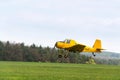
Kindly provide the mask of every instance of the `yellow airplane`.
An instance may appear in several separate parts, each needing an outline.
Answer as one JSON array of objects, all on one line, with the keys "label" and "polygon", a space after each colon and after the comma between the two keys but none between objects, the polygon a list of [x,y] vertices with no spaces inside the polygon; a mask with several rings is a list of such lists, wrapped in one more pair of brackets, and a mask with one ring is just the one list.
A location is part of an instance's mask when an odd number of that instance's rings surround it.
[{"label": "yellow airplane", "polygon": [[[57,48],[66,50],[70,52],[92,52],[93,56],[95,56],[94,52],[95,53],[101,53],[101,50],[104,50],[101,45],[101,40],[97,39],[96,40],[93,46],[94,47],[91,47],[78,43],[74,40],[70,39],[65,39],[64,41],[60,41],[56,42],[55,47],[57,47]],[[68,54],[64,55],[65,58],[69,57],[68,56]],[[59,54],[58,58],[59,57],[60,58],[63,56]]]}]

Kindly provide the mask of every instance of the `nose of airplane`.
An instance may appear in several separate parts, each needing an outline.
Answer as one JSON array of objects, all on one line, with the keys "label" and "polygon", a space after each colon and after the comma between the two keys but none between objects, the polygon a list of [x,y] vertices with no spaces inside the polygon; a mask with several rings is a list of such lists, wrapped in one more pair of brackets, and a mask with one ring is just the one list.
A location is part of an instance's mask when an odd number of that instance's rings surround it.
[{"label": "nose of airplane", "polygon": [[55,43],[55,47],[60,48],[64,47],[63,46],[63,43],[59,41]]},{"label": "nose of airplane", "polygon": [[55,47],[57,47],[57,43],[59,42],[56,42],[55,45]]}]

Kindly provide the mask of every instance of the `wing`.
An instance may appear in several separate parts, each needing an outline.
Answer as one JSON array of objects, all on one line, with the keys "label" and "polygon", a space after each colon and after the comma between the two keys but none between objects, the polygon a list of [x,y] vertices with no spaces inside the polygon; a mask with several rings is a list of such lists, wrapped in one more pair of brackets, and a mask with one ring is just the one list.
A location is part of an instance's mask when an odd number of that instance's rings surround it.
[{"label": "wing", "polygon": [[71,47],[65,49],[73,52],[78,52],[76,51],[81,52],[84,50],[85,46],[86,45],[77,44]]}]

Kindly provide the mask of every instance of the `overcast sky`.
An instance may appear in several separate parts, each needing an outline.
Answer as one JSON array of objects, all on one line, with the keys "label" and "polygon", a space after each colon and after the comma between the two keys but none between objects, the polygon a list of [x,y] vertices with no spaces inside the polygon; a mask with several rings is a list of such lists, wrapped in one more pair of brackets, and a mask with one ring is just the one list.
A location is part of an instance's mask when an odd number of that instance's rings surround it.
[{"label": "overcast sky", "polygon": [[53,47],[55,42],[60,40],[64,40],[66,38],[71,39],[75,39],[77,42],[91,46],[93,46],[93,44],[96,38],[102,40],[103,49],[104,48],[108,50],[106,51],[109,51],[120,52],[120,4],[120,0],[0,0],[0,40],[3,41],[9,41],[19,43],[23,42],[27,45],[33,44],[34,43],[37,45],[48,46]]}]

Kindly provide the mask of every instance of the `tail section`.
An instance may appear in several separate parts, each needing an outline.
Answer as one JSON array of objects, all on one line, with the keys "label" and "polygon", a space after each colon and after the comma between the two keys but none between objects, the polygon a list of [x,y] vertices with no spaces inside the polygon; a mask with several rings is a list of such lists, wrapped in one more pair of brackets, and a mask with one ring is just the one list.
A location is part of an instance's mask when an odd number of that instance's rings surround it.
[{"label": "tail section", "polygon": [[96,48],[101,49],[101,40],[97,39],[96,38],[95,44],[94,42],[93,48],[95,48],[98,49]]},{"label": "tail section", "polygon": [[105,49],[102,49],[101,40],[97,39],[96,40],[93,46],[94,49],[95,47],[96,51],[97,52],[102,52],[100,51]]}]

